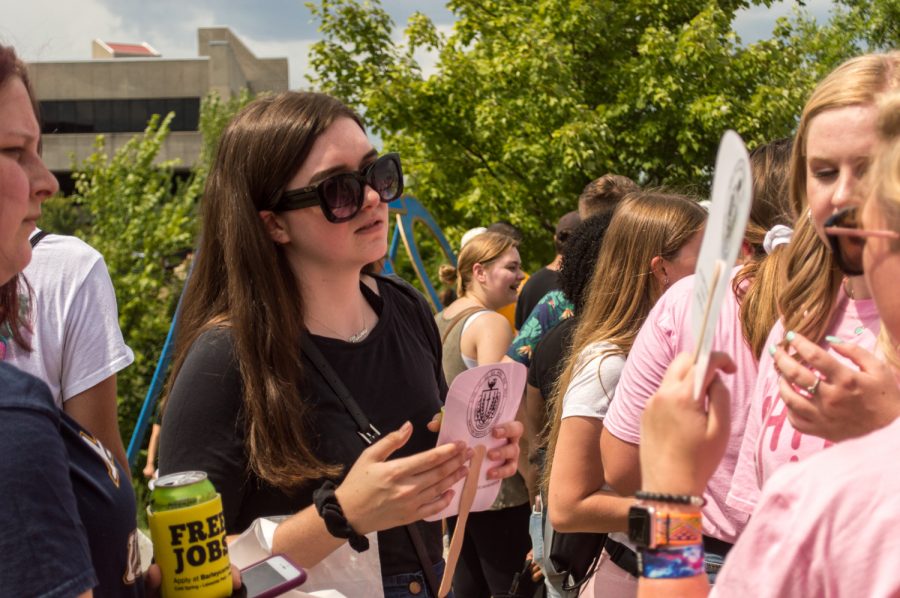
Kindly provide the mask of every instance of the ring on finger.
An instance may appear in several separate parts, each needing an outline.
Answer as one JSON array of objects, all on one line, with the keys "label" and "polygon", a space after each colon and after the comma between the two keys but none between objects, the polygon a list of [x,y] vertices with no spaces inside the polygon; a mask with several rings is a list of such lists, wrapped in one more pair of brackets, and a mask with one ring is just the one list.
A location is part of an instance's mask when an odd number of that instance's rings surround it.
[{"label": "ring on finger", "polygon": [[816,395],[821,379],[819,376],[816,376],[814,383],[806,388],[807,394],[811,397]]}]

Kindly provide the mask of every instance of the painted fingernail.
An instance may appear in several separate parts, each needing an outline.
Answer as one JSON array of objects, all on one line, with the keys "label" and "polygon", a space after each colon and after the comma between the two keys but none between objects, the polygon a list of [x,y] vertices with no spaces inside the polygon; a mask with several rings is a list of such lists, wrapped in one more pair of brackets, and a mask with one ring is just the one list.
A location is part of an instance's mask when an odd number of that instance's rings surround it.
[{"label": "painted fingernail", "polygon": [[776,346],[773,344],[768,347],[768,351],[771,356],[774,356],[776,352]]},{"label": "painted fingernail", "polygon": [[826,341],[830,343],[831,344],[841,344],[844,342],[841,338],[834,336],[829,335],[825,337]]},{"label": "painted fingernail", "polygon": [[795,339],[796,335],[797,334],[793,331],[788,331],[786,335],[785,334],[785,339],[787,342],[791,342]]}]

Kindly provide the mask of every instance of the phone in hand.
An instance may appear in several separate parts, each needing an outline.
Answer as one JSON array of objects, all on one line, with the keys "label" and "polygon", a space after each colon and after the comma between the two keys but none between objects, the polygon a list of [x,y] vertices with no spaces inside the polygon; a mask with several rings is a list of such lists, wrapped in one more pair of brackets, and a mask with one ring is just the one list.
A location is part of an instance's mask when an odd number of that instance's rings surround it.
[{"label": "phone in hand", "polygon": [[290,590],[299,586],[306,581],[307,575],[306,571],[289,560],[285,555],[277,554],[241,570],[242,590],[239,595],[249,598],[270,598],[278,596]]}]

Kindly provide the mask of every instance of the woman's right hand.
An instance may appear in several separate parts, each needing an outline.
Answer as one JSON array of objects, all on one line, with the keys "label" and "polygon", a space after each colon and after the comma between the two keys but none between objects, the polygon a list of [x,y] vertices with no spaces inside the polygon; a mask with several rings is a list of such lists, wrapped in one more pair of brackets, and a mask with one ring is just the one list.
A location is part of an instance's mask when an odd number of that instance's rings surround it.
[{"label": "woman's right hand", "polygon": [[468,468],[464,464],[471,458],[471,450],[462,442],[446,444],[414,455],[388,461],[389,456],[406,444],[412,433],[412,425],[407,421],[401,428],[387,435],[363,451],[335,492],[344,514],[352,528],[360,535],[405,525],[435,514],[447,507],[453,496],[452,486],[467,475]]}]

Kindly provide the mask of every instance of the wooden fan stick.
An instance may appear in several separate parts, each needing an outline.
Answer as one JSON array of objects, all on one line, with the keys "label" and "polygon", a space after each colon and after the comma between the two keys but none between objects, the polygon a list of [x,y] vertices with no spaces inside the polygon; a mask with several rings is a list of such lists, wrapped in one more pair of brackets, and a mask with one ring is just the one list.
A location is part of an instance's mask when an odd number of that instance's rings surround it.
[{"label": "wooden fan stick", "polygon": [[721,259],[716,263],[711,283],[707,287],[708,295],[702,318],[702,324],[697,340],[696,338],[697,345],[694,352],[692,361],[695,365],[699,357],[704,338],[709,322],[709,315],[711,310],[713,297],[721,273],[722,265]]},{"label": "wooden fan stick", "polygon": [[460,499],[457,523],[450,544],[445,569],[438,593],[439,598],[445,598],[450,591],[453,577],[462,546],[466,522],[476,494],[479,477],[486,450],[482,444],[473,448],[474,452],[470,462],[469,472],[463,487]]}]

